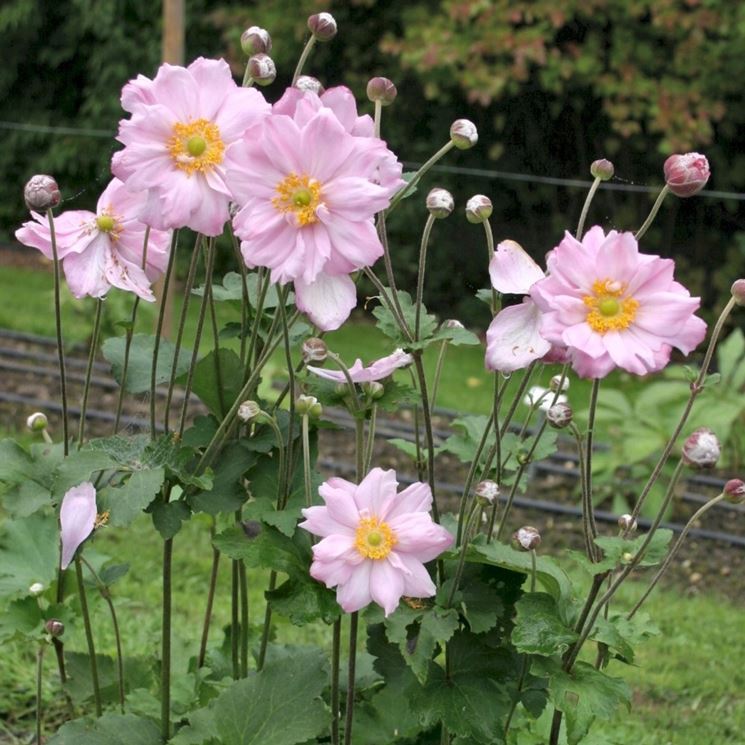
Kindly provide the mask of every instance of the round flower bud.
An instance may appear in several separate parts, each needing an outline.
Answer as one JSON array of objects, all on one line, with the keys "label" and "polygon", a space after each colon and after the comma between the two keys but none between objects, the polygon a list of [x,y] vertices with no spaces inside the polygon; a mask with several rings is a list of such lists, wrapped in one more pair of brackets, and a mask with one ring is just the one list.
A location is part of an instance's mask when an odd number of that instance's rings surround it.
[{"label": "round flower bud", "polygon": [[46,415],[41,412],[35,412],[26,419],[27,428],[32,431],[37,432],[45,430],[48,426],[48,420]]},{"label": "round flower bud", "polygon": [[562,402],[558,402],[550,407],[546,413],[546,417],[549,425],[556,429],[562,429],[568,426],[572,422],[573,414],[572,408],[569,404]]},{"label": "round flower bud", "polygon": [[451,125],[450,132],[450,138],[456,148],[465,150],[473,147],[478,142],[478,132],[476,126],[470,120],[464,119],[458,119]]},{"label": "round flower bud", "polygon": [[247,423],[253,420],[261,413],[261,409],[258,403],[252,400],[247,400],[240,404],[237,415],[240,420]]},{"label": "round flower bud", "polygon": [[724,493],[726,494],[728,501],[735,503],[741,504],[745,503],[745,482],[739,479],[731,479],[726,482],[724,489]]},{"label": "round flower bud", "polygon": [[634,558],[634,554],[630,552],[627,551],[622,554],[621,559],[622,563],[627,564],[629,564]]},{"label": "round flower bud", "polygon": [[734,282],[731,288],[731,292],[732,296],[737,304],[742,306],[745,305],[745,279],[741,278]]},{"label": "round flower bud", "polygon": [[461,322],[456,319],[447,319],[442,323],[442,327],[448,329],[464,329],[465,327]]},{"label": "round flower bud", "polygon": [[384,385],[377,381],[369,381],[371,382],[366,382],[361,385],[362,391],[372,400],[379,400],[384,394],[385,390]]},{"label": "round flower bud", "polygon": [[563,392],[568,390],[570,386],[569,378],[567,376],[563,376],[563,383],[561,375],[554,375],[550,380],[549,386],[550,390],[554,392],[559,391]]},{"label": "round flower bud", "polygon": [[260,521],[250,520],[246,520],[241,523],[246,538],[250,539],[254,539],[261,533],[262,529],[262,525]]},{"label": "round flower bud", "polygon": [[721,450],[719,441],[716,435],[708,428],[703,427],[694,431],[686,440],[683,446],[682,453],[683,460],[689,465],[698,468],[709,468],[715,466],[719,458]]},{"label": "round flower bud", "polygon": [[294,87],[304,92],[309,92],[314,93],[320,96],[326,91],[320,81],[316,78],[308,75],[300,75],[295,83]]},{"label": "round flower bud", "polygon": [[312,337],[307,339],[303,342],[301,351],[303,361],[307,364],[313,362],[323,362],[327,358],[328,352],[328,345],[321,339],[316,337]]},{"label": "round flower bud", "polygon": [[637,531],[637,521],[633,518],[631,514],[622,514],[618,519],[618,526],[626,533],[631,533]]},{"label": "round flower bud", "polygon": [[388,106],[394,101],[397,95],[397,90],[395,84],[387,78],[381,77],[374,77],[368,82],[366,91],[368,98],[371,102],[380,102],[382,106]]},{"label": "round flower bud", "polygon": [[32,211],[45,211],[58,205],[61,200],[61,194],[55,179],[47,175],[40,174],[32,177],[26,184],[24,188],[24,198],[27,208]]},{"label": "round flower bud", "polygon": [[431,215],[437,218],[444,218],[449,216],[452,212],[454,208],[454,201],[452,195],[447,190],[440,188],[433,188],[426,197],[426,206]]},{"label": "round flower bud", "polygon": [[333,16],[327,12],[322,12],[317,14],[311,15],[308,19],[307,24],[309,29],[317,41],[325,42],[331,40],[337,33],[337,24]]},{"label": "round flower bud", "polygon": [[295,404],[296,412],[301,416],[307,416],[311,418],[317,418],[321,416],[323,409],[317,398],[313,396],[301,395],[296,399]]},{"label": "round flower bud", "polygon": [[614,174],[614,167],[612,163],[606,159],[598,159],[593,162],[590,167],[590,172],[593,177],[601,180],[606,181],[612,178]]},{"label": "round flower bud", "polygon": [[704,188],[710,177],[710,170],[707,158],[699,153],[692,152],[684,154],[675,154],[668,157],[663,166],[665,180],[668,187],[672,193],[679,197],[689,197],[694,195]]},{"label": "round flower bud", "polygon": [[479,500],[484,506],[494,504],[498,497],[500,492],[498,484],[494,481],[490,480],[483,480],[476,484],[474,489],[474,493]]},{"label": "round flower bud", "polygon": [[57,619],[49,619],[45,624],[45,629],[53,638],[57,638],[61,637],[64,633],[65,628],[63,622]]},{"label": "round flower bud", "polygon": [[484,195],[478,194],[473,196],[467,201],[466,208],[466,217],[469,222],[475,224],[482,223],[489,219],[493,211],[493,206],[491,200]]},{"label": "round flower bud", "polygon": [[251,26],[242,33],[241,38],[241,47],[244,53],[250,57],[256,54],[266,54],[270,52],[272,47],[272,40],[267,30],[257,26]]},{"label": "round flower bud", "polygon": [[271,57],[263,53],[258,53],[249,58],[248,65],[249,76],[259,85],[264,86],[271,84],[275,79],[277,74],[275,64]]},{"label": "round flower bud", "polygon": [[532,526],[523,526],[512,535],[514,547],[521,550],[528,551],[536,549],[541,544],[541,537],[537,529]]},{"label": "round flower bud", "polygon": [[28,592],[32,595],[37,596],[44,592],[45,586],[41,582],[35,582],[28,588]]}]

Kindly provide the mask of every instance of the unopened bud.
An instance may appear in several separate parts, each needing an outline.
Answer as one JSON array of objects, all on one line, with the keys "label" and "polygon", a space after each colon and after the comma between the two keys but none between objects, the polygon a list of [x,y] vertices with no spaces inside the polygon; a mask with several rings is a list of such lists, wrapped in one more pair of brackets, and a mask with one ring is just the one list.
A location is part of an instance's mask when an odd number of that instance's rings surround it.
[{"label": "unopened bud", "polygon": [[568,390],[570,386],[569,378],[565,375],[554,375],[550,380],[549,387],[551,391],[558,392],[556,391],[564,392]]},{"label": "unopened bud", "polygon": [[637,529],[637,522],[635,518],[630,514],[622,514],[618,519],[618,526],[626,533],[634,533]]},{"label": "unopened bud", "polygon": [[34,595],[32,596],[37,596],[43,593],[45,588],[44,584],[40,582],[36,582],[31,585],[28,589],[29,594]]},{"label": "unopened bud", "polygon": [[259,85],[264,86],[269,85],[275,80],[277,73],[275,64],[272,58],[262,52],[251,56],[247,64],[249,76]]},{"label": "unopened bud", "polygon": [[57,638],[61,637],[64,633],[65,628],[63,622],[57,619],[49,619],[45,624],[45,629],[53,638]]},{"label": "unopened bud", "polygon": [[742,306],[745,305],[745,279],[741,278],[734,282],[731,288],[731,292],[732,296],[737,304]]},{"label": "unopened bud", "polygon": [[683,446],[682,453],[683,459],[687,464],[697,468],[709,468],[715,466],[719,458],[721,450],[719,441],[717,437],[710,429],[704,427],[696,430],[687,438]]},{"label": "unopened bud", "polygon": [[322,362],[326,360],[328,353],[328,345],[321,339],[316,337],[312,337],[305,340],[302,345],[301,352],[303,361],[307,364],[314,362]]},{"label": "unopened bud", "polygon": [[622,563],[627,564],[631,563],[634,558],[634,554],[630,552],[624,552],[621,557],[621,559]]},{"label": "unopened bud", "polygon": [[525,526],[518,529],[512,536],[514,545],[515,548],[527,551],[535,550],[541,544],[541,537],[537,529],[532,526]]},{"label": "unopened bud", "polygon": [[666,184],[672,193],[679,197],[689,197],[694,195],[704,188],[710,177],[710,170],[707,158],[699,153],[691,152],[692,153],[670,155],[665,162],[663,168]]},{"label": "unopened bud", "polygon": [[614,174],[614,167],[612,163],[606,159],[598,159],[593,162],[590,167],[590,172],[593,177],[601,180],[602,181],[606,181],[612,178]]},{"label": "unopened bud", "polygon": [[469,222],[475,224],[482,223],[489,219],[493,211],[493,206],[491,200],[484,195],[478,194],[471,197],[466,204],[466,217]]},{"label": "unopened bud", "polygon": [[478,141],[478,132],[476,126],[470,120],[464,119],[458,119],[451,124],[450,133],[450,138],[456,148],[465,150],[473,147]]},{"label": "unopened bud", "polygon": [[370,80],[367,85],[367,93],[368,99],[372,102],[380,102],[382,106],[388,106],[394,101],[397,95],[397,91],[396,87],[392,81],[383,77],[375,77]]},{"label": "unopened bud", "polygon": [[726,494],[728,501],[735,503],[741,504],[745,503],[745,482],[739,479],[731,479],[726,482],[724,489],[724,493]]},{"label": "unopened bud", "polygon": [[442,322],[442,327],[448,329],[464,329],[465,327],[463,323],[456,319],[449,319]]},{"label": "unopened bud", "polygon": [[323,411],[322,406],[315,396],[299,395],[295,402],[296,413],[301,416],[307,416],[310,418],[316,418],[320,417]]},{"label": "unopened bud", "polygon": [[563,429],[571,424],[573,417],[573,412],[571,407],[568,403],[558,402],[550,407],[546,413],[546,418],[550,426],[556,429]]},{"label": "unopened bud", "polygon": [[46,415],[41,412],[35,412],[26,419],[27,428],[32,431],[37,432],[45,430],[48,426],[48,420]]},{"label": "unopened bud", "polygon": [[28,209],[34,211],[45,211],[58,205],[61,200],[61,194],[57,183],[53,177],[43,174],[38,175],[34,175],[26,184],[24,188],[24,199]]},{"label": "unopened bud", "polygon": [[370,381],[362,384],[361,387],[362,391],[366,394],[369,399],[374,400],[379,400],[384,395],[385,391],[384,385],[377,381]]},{"label": "unopened bud", "polygon": [[484,505],[489,505],[494,504],[498,497],[500,492],[498,484],[494,481],[490,480],[483,480],[476,484],[474,489],[474,493],[479,500]]},{"label": "unopened bud", "polygon": [[240,404],[237,415],[240,420],[247,423],[256,418],[261,412],[261,408],[257,402],[252,400],[247,400]]},{"label": "unopened bud", "polygon": [[250,57],[256,54],[266,54],[270,52],[272,47],[272,40],[267,30],[257,26],[251,26],[242,33],[241,38],[241,47],[244,53]]},{"label": "unopened bud", "polygon": [[311,15],[308,19],[307,24],[309,29],[313,35],[318,41],[325,42],[331,40],[337,33],[337,24],[333,16],[327,12],[322,12],[317,14]]},{"label": "unopened bud", "polygon": [[314,77],[306,75],[300,75],[294,85],[294,87],[304,92],[314,93],[320,96],[326,91],[318,79]]},{"label": "unopened bud", "polygon": [[253,539],[257,537],[262,531],[262,527],[261,522],[254,520],[245,520],[247,521],[242,521],[241,525],[245,535],[249,539]]},{"label": "unopened bud", "polygon": [[426,206],[431,215],[437,218],[444,218],[449,216],[452,212],[454,208],[454,201],[452,195],[447,190],[440,188],[433,188],[426,197]]}]

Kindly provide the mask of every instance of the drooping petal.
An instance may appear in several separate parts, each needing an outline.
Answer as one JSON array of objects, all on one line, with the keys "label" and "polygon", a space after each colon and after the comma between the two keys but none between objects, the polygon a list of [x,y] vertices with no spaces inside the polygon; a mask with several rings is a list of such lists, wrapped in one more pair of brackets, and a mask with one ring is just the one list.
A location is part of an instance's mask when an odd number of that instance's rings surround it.
[{"label": "drooping petal", "polygon": [[339,585],[337,591],[337,601],[344,611],[349,613],[357,611],[367,606],[372,600],[370,589],[370,579],[373,561],[366,561],[353,568],[348,580],[344,583]]},{"label": "drooping petal", "polygon": [[348,275],[336,276],[330,276],[321,272],[312,283],[307,284],[301,279],[296,279],[294,283],[297,308],[306,313],[312,322],[320,329],[324,331],[330,331],[339,328],[347,319],[357,303],[356,285]]},{"label": "drooping petal", "polygon": [[63,498],[60,510],[61,542],[62,546],[61,561],[61,569],[66,569],[71,562],[78,548],[88,537],[92,532],[95,526],[96,514],[96,490],[92,483],[84,482],[79,485],[68,490]]},{"label": "drooping petal", "polygon": [[390,520],[389,524],[396,537],[395,551],[399,554],[407,554],[414,557],[419,561],[425,563],[435,558],[452,545],[453,537],[445,528],[433,522],[429,514],[422,512],[404,514]]},{"label": "drooping petal", "polygon": [[370,574],[370,593],[372,600],[382,607],[386,617],[395,611],[403,594],[405,585],[403,574],[395,569],[387,560],[381,560],[373,563]]},{"label": "drooping petal", "polygon": [[489,265],[489,273],[493,287],[500,293],[521,294],[527,294],[534,283],[544,278],[545,274],[538,265],[517,242],[510,240],[504,240],[498,244]]},{"label": "drooping petal", "polygon": [[506,308],[499,312],[490,325],[487,331],[486,365],[488,369],[504,372],[510,372],[527,367],[530,363],[544,356],[552,346],[540,333],[541,313],[533,301],[528,298],[522,304]]}]

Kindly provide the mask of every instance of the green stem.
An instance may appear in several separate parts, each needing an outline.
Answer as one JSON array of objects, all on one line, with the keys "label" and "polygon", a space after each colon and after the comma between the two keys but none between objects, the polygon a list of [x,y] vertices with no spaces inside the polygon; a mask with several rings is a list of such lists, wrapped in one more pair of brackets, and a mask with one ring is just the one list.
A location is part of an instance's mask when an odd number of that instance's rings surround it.
[{"label": "green stem", "polygon": [[234,559],[231,563],[231,654],[233,679],[237,680],[240,676],[239,649],[240,636],[239,623],[239,590],[238,561]]},{"label": "green stem", "polygon": [[311,466],[310,459],[309,424],[309,418],[307,412],[301,417],[302,437],[303,465],[304,484],[306,507],[312,506],[313,497],[312,492]]},{"label": "green stem", "polygon": [[241,670],[241,677],[246,678],[248,671],[249,633],[249,610],[248,587],[246,568],[243,560],[239,560],[240,607],[241,616],[240,620],[241,636],[240,656]]},{"label": "green stem", "polygon": [[36,745],[42,745],[42,691],[43,669],[43,658],[46,645],[44,642],[40,642],[37,652],[36,679],[36,737],[35,739]]},{"label": "green stem", "polygon": [[426,264],[427,250],[432,228],[436,218],[433,214],[429,214],[423,232],[420,247],[417,283],[415,309],[414,337],[417,342],[420,338],[420,322],[423,296],[423,292]]},{"label": "green stem", "polygon": [[316,41],[316,36],[311,35],[303,50],[299,59],[292,78],[291,86],[295,86],[296,83],[302,72],[303,68]]},{"label": "green stem", "polygon": [[[220,558],[221,555],[219,550],[213,546],[213,555],[208,592],[199,652],[197,664],[198,669],[204,666],[205,662],[208,639],[215,593],[218,575]],[[214,520],[211,528],[211,532],[213,539],[215,534]]]},{"label": "green stem", "polygon": [[78,450],[82,447],[85,434],[86,422],[86,415],[93,367],[100,331],[100,324],[103,305],[103,299],[99,298],[97,299],[90,347],[86,370],[80,416],[78,436]]},{"label": "green stem", "polygon": [[595,177],[584,202],[578,223],[576,234],[576,239],[581,242],[588,211],[601,181],[601,178]]},{"label": "green stem", "polygon": [[644,235],[654,220],[663,202],[670,190],[666,184],[660,192],[650,212],[644,222],[635,235],[636,240],[639,241]]},{"label": "green stem", "polygon": [[431,411],[434,411],[436,399],[440,381],[442,369],[448,345],[448,341],[444,339],[441,343],[437,358],[431,393]]},{"label": "green stem", "polygon": [[[162,577],[163,594],[162,605],[161,673],[161,732],[164,742],[170,738],[170,713],[171,655],[172,596],[172,570],[173,538],[164,541],[163,550]],[[164,495],[167,504],[169,495]]]},{"label": "green stem", "polygon": [[[495,252],[493,232],[489,221],[488,219],[483,222],[488,253],[487,262],[487,266],[490,264]],[[498,300],[496,289],[492,286],[491,289],[491,308],[492,316],[495,316],[497,312]]]},{"label": "green stem", "polygon": [[365,473],[370,470],[374,449],[377,413],[377,404],[373,403],[371,407],[370,418],[368,426],[368,431],[367,442],[363,464],[363,472]]},{"label": "green stem", "polygon": [[330,703],[332,711],[331,732],[331,741],[332,745],[339,745],[339,725],[340,703],[339,676],[341,637],[341,618],[338,618],[333,625],[332,650]]},{"label": "green stem", "polygon": [[432,515],[435,522],[439,524],[440,517],[435,490],[434,440],[430,410],[430,406],[428,398],[426,378],[422,358],[422,350],[418,350],[413,353],[414,364],[418,378],[424,423],[425,437],[427,448],[427,478],[432,494]]},{"label": "green stem", "polygon": [[82,571],[82,563],[80,557],[76,556],[74,561],[75,565],[79,597],[84,624],[85,633],[90,663],[92,684],[95,704],[96,716],[100,717],[102,713],[102,705],[99,681],[97,662],[94,642]]},{"label": "green stem", "polygon": [[459,585],[464,567],[466,554],[469,542],[479,514],[481,512],[478,498],[474,496],[470,513],[466,522],[466,526],[463,533],[463,539],[461,544],[457,567],[452,582],[451,588],[447,600],[445,604],[445,608],[450,608]]},{"label": "green stem", "polygon": [[594,536],[590,527],[589,519],[587,509],[587,504],[590,499],[586,476],[587,475],[583,440],[580,432],[575,423],[571,421],[570,430],[574,436],[577,447],[581,491],[582,499],[582,509],[583,533],[585,541],[586,551],[589,559],[594,562],[596,557],[594,542]]},{"label": "green stem", "polygon": [[[257,671],[262,670],[265,660],[271,623],[272,612],[271,607],[267,601],[265,609],[265,614],[259,652],[257,662]],[[276,587],[277,573],[273,569],[270,574],[267,592],[272,592]]]},{"label": "green stem", "polygon": [[371,280],[381,294],[381,299],[386,299],[397,322],[408,340],[413,340],[412,334],[408,327],[399,299],[390,253],[386,223],[386,212],[380,212],[377,217],[377,231],[383,247],[383,254],[386,276],[391,292],[390,298],[375,274],[368,268],[364,269],[365,273]]},{"label": "green stem", "polygon": [[374,133],[375,137],[380,138],[381,127],[382,109],[382,101],[376,100],[374,103]]},{"label": "green stem", "polygon": [[[588,557],[597,561],[598,551],[595,545],[594,540],[597,534],[597,528],[594,515],[593,494],[593,478],[592,467],[594,432],[600,382],[600,378],[595,378],[592,385],[588,417],[588,428],[586,433],[584,490],[583,494],[584,500],[583,520],[587,520],[587,527],[589,531],[589,545],[591,552]],[[561,390],[561,384],[557,391],[557,398]]]},{"label": "green stem", "polygon": [[394,195],[388,208],[385,214],[390,214],[403,198],[404,194],[413,189],[430,169],[434,165],[446,154],[454,147],[454,141],[450,140],[427,160],[417,171],[407,185]]},{"label": "green stem", "polygon": [[352,731],[354,708],[355,686],[356,662],[357,633],[358,627],[358,612],[353,612],[350,616],[350,629],[349,648],[348,671],[347,698],[344,737],[344,745],[352,745]]},{"label": "green stem", "polygon": [[229,232],[231,239],[236,260],[240,271],[242,292],[241,319],[241,330],[240,351],[239,355],[243,369],[245,370],[247,363],[246,353],[247,349],[249,316],[250,301],[247,276],[248,277],[247,269],[240,250],[240,246],[229,222]]}]

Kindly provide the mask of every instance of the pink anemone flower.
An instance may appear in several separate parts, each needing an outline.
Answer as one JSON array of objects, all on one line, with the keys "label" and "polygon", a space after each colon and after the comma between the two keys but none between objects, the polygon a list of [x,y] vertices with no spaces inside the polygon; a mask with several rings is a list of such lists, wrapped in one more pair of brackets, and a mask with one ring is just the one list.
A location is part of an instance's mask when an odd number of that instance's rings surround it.
[{"label": "pink anemone flower", "polygon": [[373,222],[373,215],[389,206],[391,196],[405,183],[400,178],[400,165],[381,139],[352,134],[357,126],[356,110],[351,108],[346,94],[337,94],[343,106],[331,98],[335,108],[328,107],[315,93],[288,93],[279,109],[293,114],[274,113],[231,148],[227,156],[228,176],[240,209],[233,221],[236,234],[242,239],[241,252],[248,267],[263,266],[270,269],[272,281],[283,284],[293,281],[297,305],[321,330],[338,329],[356,305],[356,288],[349,274],[372,264],[384,253]]},{"label": "pink anemone flower", "polygon": [[134,192],[145,191],[148,195],[140,216],[148,225],[159,229],[188,227],[209,236],[219,235],[229,217],[231,191],[226,180],[224,160],[227,148],[270,112],[269,105],[257,90],[237,86],[225,61],[199,58],[186,68],[163,64],[153,80],[140,76],[126,85],[122,93],[122,106],[132,114],[131,119],[121,121],[118,138],[126,147],[112,158],[112,171]]},{"label": "pink anemone flower", "polygon": [[694,314],[700,305],[700,298],[691,297],[687,290],[673,279],[674,264],[672,260],[639,253],[637,242],[633,234],[612,231],[607,235],[596,225],[586,233],[581,243],[567,233],[561,243],[547,255],[548,276],[530,285],[530,296],[541,313],[540,333],[549,343],[568,348],[574,370],[582,377],[602,378],[617,367],[638,375],[659,371],[668,364],[673,346],[687,354],[702,341],[706,333],[706,324]]},{"label": "pink anemone flower", "polygon": [[435,596],[436,588],[424,564],[436,558],[453,544],[453,535],[432,521],[429,511],[433,502],[429,485],[417,482],[398,493],[395,471],[373,468],[359,485],[336,477],[330,479],[320,486],[319,492],[326,505],[304,508],[300,527],[323,538],[313,548],[313,560],[309,574],[330,588],[337,587],[337,600],[345,612],[355,612],[374,602],[381,606],[387,616],[394,612],[402,596],[421,598]]},{"label": "pink anemone flower", "polygon": [[91,534],[95,526],[97,512],[96,501],[96,490],[92,483],[84,482],[79,485],[68,490],[64,495],[60,510],[61,542],[62,546],[61,561],[61,570],[66,569],[71,562],[78,548]]},{"label": "pink anemone flower", "polygon": [[[359,357],[348,370],[351,380],[355,383],[361,383],[377,381],[389,376],[397,369],[410,365],[413,361],[412,356],[401,349],[397,349],[392,354],[377,360],[365,367]],[[346,377],[342,371],[326,369],[308,365],[307,369],[322,378],[339,383],[346,383]]]},{"label": "pink anemone flower", "polygon": [[[143,256],[147,226],[136,218],[146,199],[144,192],[136,195],[129,192],[121,181],[115,178],[111,181],[98,200],[96,212],[79,210],[64,212],[53,219],[58,252],[69,288],[75,297],[104,297],[112,286],[135,293],[143,299],[151,302],[155,300],[149,284],[162,274],[168,259],[170,244],[170,232],[150,229],[143,270]],[[49,260],[53,258],[50,229],[46,215],[31,213],[35,220],[26,222],[15,234],[20,243],[39,249]]]}]

